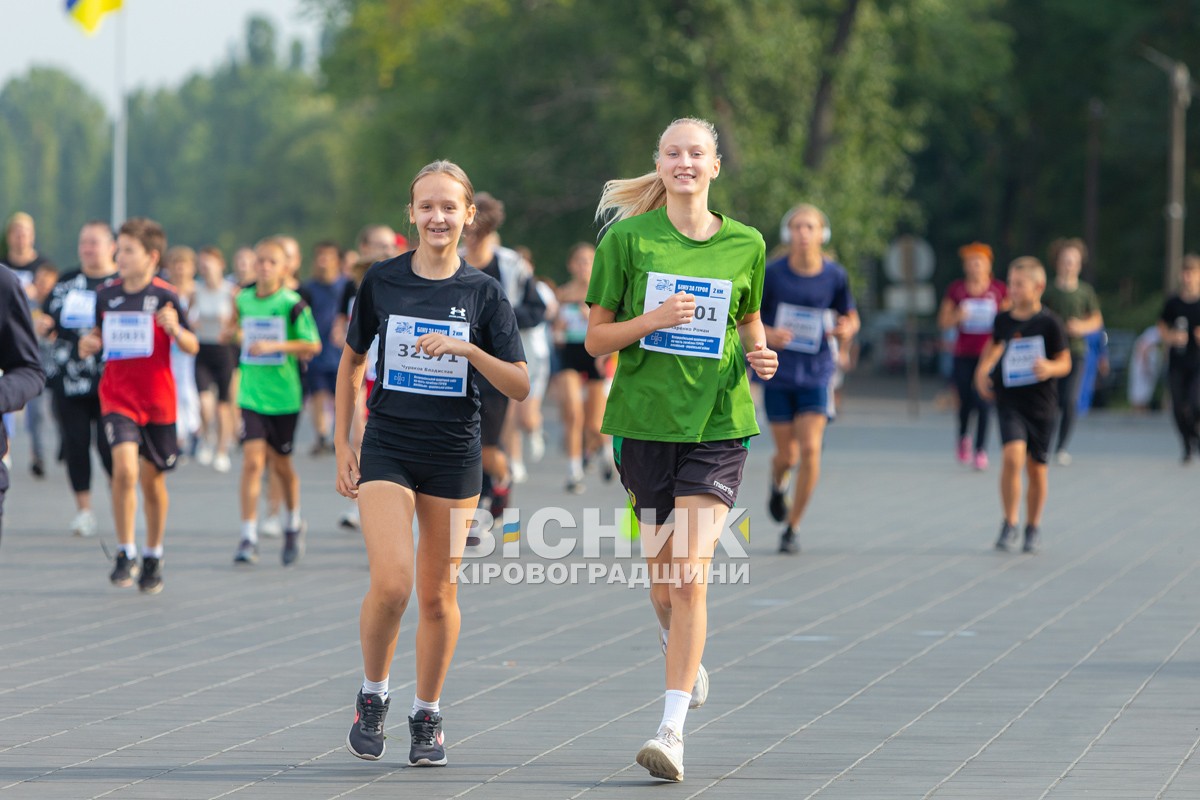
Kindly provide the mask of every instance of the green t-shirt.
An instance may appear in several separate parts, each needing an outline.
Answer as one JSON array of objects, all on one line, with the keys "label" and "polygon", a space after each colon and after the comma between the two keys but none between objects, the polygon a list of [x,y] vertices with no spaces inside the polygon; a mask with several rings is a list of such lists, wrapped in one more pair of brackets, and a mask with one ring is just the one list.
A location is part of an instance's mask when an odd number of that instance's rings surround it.
[{"label": "green t-shirt", "polygon": [[[1043,305],[1058,315],[1065,325],[1070,319],[1084,319],[1099,311],[1099,301],[1094,289],[1087,283],[1080,281],[1074,290],[1067,291],[1053,284],[1047,287],[1042,298]],[[1084,340],[1080,337],[1069,337],[1069,348],[1073,356],[1081,355],[1085,349]]]},{"label": "green t-shirt", "polygon": [[320,339],[312,311],[297,292],[283,287],[267,297],[259,297],[254,286],[239,291],[236,298],[236,308],[243,335],[243,346],[239,362],[240,374],[237,399],[240,407],[265,415],[279,415],[297,413],[302,409],[302,392],[298,359],[295,355],[273,354],[269,356],[252,357],[247,354],[248,341],[253,338],[296,340],[317,343]]},{"label": "green t-shirt", "polygon": [[[715,441],[746,437],[759,433],[747,378],[745,355],[736,330],[737,321],[760,309],[765,268],[765,244],[759,231],[721,215],[720,230],[706,242],[685,238],[668,219],[665,207],[612,224],[598,246],[586,300],[615,312],[618,323],[643,314],[649,273],[732,281],[721,358],[673,354],[644,349],[639,341],[621,350],[602,426],[604,433],[637,439],[670,442]],[[708,304],[698,295],[698,308]]]}]

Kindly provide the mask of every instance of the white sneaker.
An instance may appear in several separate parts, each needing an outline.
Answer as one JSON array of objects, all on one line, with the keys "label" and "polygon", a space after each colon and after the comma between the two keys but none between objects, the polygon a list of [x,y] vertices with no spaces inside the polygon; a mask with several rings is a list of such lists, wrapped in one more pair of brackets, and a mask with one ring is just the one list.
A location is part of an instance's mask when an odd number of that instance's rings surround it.
[{"label": "white sneaker", "polygon": [[545,452],[545,440],[543,432],[540,429],[529,434],[528,441],[531,460],[535,463],[539,463],[544,458]]},{"label": "white sneaker", "polygon": [[682,781],[684,776],[683,757],[684,749],[682,736],[667,725],[662,725],[654,738],[647,740],[637,754],[636,761],[639,765],[647,769],[653,777],[675,782]]},{"label": "white sneaker", "polygon": [[515,484],[522,484],[528,482],[528,472],[523,462],[517,462],[513,461],[511,465],[512,482]]},{"label": "white sneaker", "polygon": [[227,454],[219,453],[212,459],[212,466],[215,471],[219,473],[228,473],[231,469],[231,459]]},{"label": "white sneaker", "polygon": [[97,522],[94,513],[90,510],[85,509],[78,512],[71,523],[71,531],[74,535],[82,537],[89,537],[94,536],[97,532]]},{"label": "white sneaker", "polygon": [[359,530],[361,526],[360,512],[356,503],[355,503],[339,516],[338,523],[339,527],[349,530]]},{"label": "white sneaker", "polygon": [[1057,464],[1060,466],[1069,466],[1072,462],[1072,457],[1067,451],[1058,451],[1056,458]]},{"label": "white sneaker", "polygon": [[271,538],[278,538],[282,536],[283,532],[283,524],[278,515],[269,515],[258,522],[258,532],[261,536]]},{"label": "white sneaker", "polygon": [[209,443],[201,443],[196,452],[196,460],[199,465],[204,466],[209,466],[213,464],[214,458],[214,449]]},{"label": "white sneaker", "polygon": [[[709,677],[705,668],[700,664],[694,684],[691,691],[691,698],[689,702],[689,709],[695,709],[703,706],[707,699],[709,691]],[[663,641],[661,635],[656,632],[656,636],[660,643],[663,654],[666,655],[667,643]]]}]

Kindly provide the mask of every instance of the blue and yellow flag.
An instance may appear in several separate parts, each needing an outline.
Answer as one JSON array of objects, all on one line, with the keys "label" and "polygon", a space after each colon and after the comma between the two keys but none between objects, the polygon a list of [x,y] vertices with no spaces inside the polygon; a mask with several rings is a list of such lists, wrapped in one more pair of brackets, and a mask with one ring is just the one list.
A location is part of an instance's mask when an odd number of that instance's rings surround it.
[{"label": "blue and yellow flag", "polygon": [[65,6],[67,13],[77,21],[86,31],[90,35],[97,31],[102,19],[106,14],[119,10],[123,4],[123,0],[65,0]]}]

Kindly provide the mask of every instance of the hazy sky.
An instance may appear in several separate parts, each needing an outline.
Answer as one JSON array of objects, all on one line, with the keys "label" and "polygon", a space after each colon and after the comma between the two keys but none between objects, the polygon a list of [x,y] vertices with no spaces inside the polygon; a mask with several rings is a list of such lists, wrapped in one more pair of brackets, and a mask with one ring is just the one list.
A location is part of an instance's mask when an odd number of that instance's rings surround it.
[{"label": "hazy sky", "polygon": [[280,33],[280,54],[287,53],[287,43],[296,37],[304,41],[310,57],[315,53],[317,24],[304,16],[301,0],[125,0],[123,9],[105,17],[97,34],[90,37],[65,11],[65,0],[0,0],[0,29],[5,33],[0,43],[0,86],[38,64],[62,68],[80,81],[111,110],[115,107],[115,57],[117,17],[123,17],[126,28],[126,90],[178,85],[190,73],[207,70],[225,59],[231,48],[242,42],[247,16],[257,12],[271,19]]}]

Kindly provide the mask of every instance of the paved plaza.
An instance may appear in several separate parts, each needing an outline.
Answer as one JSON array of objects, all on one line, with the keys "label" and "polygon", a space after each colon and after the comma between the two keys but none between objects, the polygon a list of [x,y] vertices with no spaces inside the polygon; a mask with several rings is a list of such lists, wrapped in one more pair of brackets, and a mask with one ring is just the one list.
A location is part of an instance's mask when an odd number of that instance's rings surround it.
[{"label": "paved plaza", "polygon": [[[26,438],[18,436],[0,556],[0,798],[519,798],[525,800],[628,798],[1193,798],[1200,797],[1200,575],[1200,466],[1182,467],[1167,415],[1092,414],[1078,425],[1070,468],[1053,467],[1040,555],[996,554],[998,445],[984,475],[954,462],[951,419],[927,405],[914,421],[901,401],[857,395],[852,382],[842,418],[828,431],[823,480],[802,531],[802,554],[776,555],[778,528],[765,513],[768,438],[754,441],[739,505],[749,509],[751,532],[746,582],[711,587],[706,665],[712,680],[708,704],[687,716],[685,782],[662,785],[632,763],[635,752],[658,726],[664,669],[646,589],[604,580],[561,584],[494,581],[462,586],[463,633],[442,699],[450,765],[439,769],[408,769],[406,716],[413,689],[413,627],[405,623],[394,663],[390,745],[379,763],[356,760],[343,747],[361,674],[357,619],[368,576],[361,539],[334,526],[346,503],[332,489],[332,457],[299,456],[309,534],[306,558],[284,570],[271,539],[254,569],[232,567],[238,523],[236,475],[185,465],[173,476],[162,595],[112,588],[100,539],[113,547],[108,501],[97,493],[102,537],[80,540],[64,533],[74,510],[60,466],[40,483],[28,477]],[[613,509],[624,501],[619,487],[589,474],[587,494],[564,495],[565,462],[554,445],[514,496],[525,517],[540,507]],[[607,551],[603,568],[633,564]]]}]

